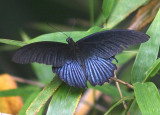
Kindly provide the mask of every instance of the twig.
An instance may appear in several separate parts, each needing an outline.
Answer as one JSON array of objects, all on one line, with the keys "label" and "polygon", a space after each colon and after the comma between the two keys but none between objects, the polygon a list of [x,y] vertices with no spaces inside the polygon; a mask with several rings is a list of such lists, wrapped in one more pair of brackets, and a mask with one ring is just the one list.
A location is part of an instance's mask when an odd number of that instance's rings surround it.
[{"label": "twig", "polygon": [[132,85],[121,80],[116,77],[114,77],[110,78],[116,82],[118,82],[122,84],[127,86],[128,87],[132,89],[134,89],[133,85]]},{"label": "twig", "polygon": [[28,80],[21,78],[13,76],[11,77],[16,81],[23,83],[25,83],[38,86],[39,87],[44,87],[45,85],[39,82]]},{"label": "twig", "polygon": [[[120,95],[120,96],[122,100],[123,96],[119,85],[118,81],[115,81],[116,85]],[[126,105],[125,101],[123,101],[123,105],[125,109],[127,109],[127,105]],[[114,78],[117,78],[115,74]]]},{"label": "twig", "polygon": [[97,90],[93,89],[93,115],[96,115],[96,99],[95,95],[96,91]]},{"label": "twig", "polygon": [[127,109],[126,109],[124,114],[127,115],[127,113],[128,113],[131,106],[135,98],[134,96],[132,100],[131,98],[131,101],[130,101],[128,106]]}]

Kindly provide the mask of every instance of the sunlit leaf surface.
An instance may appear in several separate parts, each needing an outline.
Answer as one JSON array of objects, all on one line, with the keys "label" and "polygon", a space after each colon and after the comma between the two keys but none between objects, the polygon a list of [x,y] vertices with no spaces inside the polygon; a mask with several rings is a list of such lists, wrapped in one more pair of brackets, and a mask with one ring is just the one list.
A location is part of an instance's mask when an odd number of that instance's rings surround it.
[{"label": "sunlit leaf surface", "polygon": [[159,50],[160,40],[160,20],[159,22],[160,16],[160,9],[159,12],[158,12],[156,17],[149,28],[147,32],[147,34],[151,37],[150,40],[145,43],[144,43],[140,46],[138,54],[137,54],[135,62],[133,67],[132,74],[132,83],[138,82],[142,82],[144,80],[146,71],[149,69],[152,64],[157,58]]},{"label": "sunlit leaf surface", "polygon": [[73,87],[71,87],[65,84],[63,84],[53,96],[51,101],[49,105],[47,115],[55,115],[59,114],[62,115],[60,114],[68,115],[66,114],[70,115],[74,114],[74,113],[79,101],[80,101],[80,98],[82,94],[82,89],[78,89]]},{"label": "sunlit leaf surface", "polygon": [[159,115],[160,111],[160,96],[158,90],[154,84],[150,82],[145,82],[147,83],[135,83],[134,85],[134,89],[136,100],[143,115]]}]

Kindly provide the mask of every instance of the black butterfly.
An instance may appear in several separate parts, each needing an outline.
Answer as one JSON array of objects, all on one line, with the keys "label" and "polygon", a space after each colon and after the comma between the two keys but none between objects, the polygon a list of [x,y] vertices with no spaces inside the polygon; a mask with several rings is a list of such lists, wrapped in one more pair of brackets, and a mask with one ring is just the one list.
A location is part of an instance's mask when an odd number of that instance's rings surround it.
[{"label": "black butterfly", "polygon": [[145,42],[149,39],[149,36],[143,33],[137,31],[131,30],[107,30],[105,31],[95,33],[83,38],[76,42],[73,41],[72,38],[68,38],[65,40],[69,43],[68,44],[56,42],[52,42],[46,41],[42,42],[38,42],[27,45],[17,50],[14,56],[13,57],[13,61],[18,63],[25,64],[33,62],[44,63],[42,64],[52,65],[52,68],[53,72],[57,74],[60,78],[62,80],[68,84],[68,85],[81,88],[85,88],[87,85],[87,80],[89,81],[91,85],[95,86],[96,85],[102,85],[105,83],[103,82],[108,82],[110,78],[114,76],[114,70],[116,69],[116,65],[112,63],[112,59],[113,60],[115,55],[121,52],[124,48],[128,48],[128,46],[139,44]]}]

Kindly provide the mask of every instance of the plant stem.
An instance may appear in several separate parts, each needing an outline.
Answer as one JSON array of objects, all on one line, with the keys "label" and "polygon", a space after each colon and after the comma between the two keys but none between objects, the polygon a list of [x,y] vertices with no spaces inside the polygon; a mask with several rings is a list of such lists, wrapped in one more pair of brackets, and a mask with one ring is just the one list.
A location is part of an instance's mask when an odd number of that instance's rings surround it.
[{"label": "plant stem", "polygon": [[11,77],[16,81],[23,83],[25,83],[38,86],[39,87],[44,87],[45,85],[39,82],[35,81],[33,81],[21,78],[13,76]]},{"label": "plant stem", "polygon": [[110,78],[116,82],[118,82],[122,84],[127,86],[128,87],[132,89],[134,89],[133,85],[132,85],[121,80],[116,77],[114,77]]},{"label": "plant stem", "polygon": [[128,112],[135,98],[134,96],[132,100],[131,98],[131,101],[130,101],[128,106],[126,110],[125,111],[125,115],[127,115]]},{"label": "plant stem", "polygon": [[[123,96],[120,88],[119,83],[118,81],[115,81],[116,85],[120,95],[120,96],[122,100]],[[123,101],[123,105],[125,109],[127,109],[127,105],[126,105],[125,101]],[[114,78],[117,78],[115,74]]]}]

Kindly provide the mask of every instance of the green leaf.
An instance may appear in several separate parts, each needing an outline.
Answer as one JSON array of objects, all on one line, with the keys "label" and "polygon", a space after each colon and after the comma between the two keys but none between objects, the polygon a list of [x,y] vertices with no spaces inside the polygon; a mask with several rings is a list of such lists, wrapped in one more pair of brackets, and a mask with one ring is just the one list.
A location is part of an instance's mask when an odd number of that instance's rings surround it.
[{"label": "green leaf", "polygon": [[22,40],[26,42],[30,40],[31,38],[22,30],[20,30],[20,34],[22,38]]},{"label": "green leaf", "polygon": [[121,65],[126,63],[127,62],[132,58],[136,56],[137,52],[135,51],[131,52],[133,51],[125,51],[121,53],[115,56],[115,57],[118,61],[118,63],[114,60],[113,62],[117,65]]},{"label": "green leaf", "polygon": [[43,89],[31,104],[27,110],[27,115],[33,115],[37,114],[40,110],[43,105],[44,107],[44,105],[48,100],[55,92],[59,86],[60,86],[62,82],[58,77],[54,77],[54,79]]},{"label": "green leaf", "polygon": [[96,26],[100,26],[103,25],[104,21],[104,17],[103,13],[101,13],[96,20],[95,23]]},{"label": "green leaf", "polygon": [[[81,38],[85,37],[91,34],[98,32],[105,30],[104,29],[97,26],[95,26],[91,28],[83,34]],[[78,40],[79,40],[79,39],[78,38]]]},{"label": "green leaf", "polygon": [[75,42],[84,37],[91,34],[98,32],[102,30],[102,28],[96,26],[91,28],[87,31],[80,31],[66,32],[57,32],[48,34],[44,34],[28,41],[28,43],[30,43],[42,41],[53,41],[58,42],[67,43],[66,40],[68,37],[74,38],[73,39]]},{"label": "green leaf", "polygon": [[0,38],[0,42],[3,43],[10,45],[21,46],[19,47],[26,45],[27,45],[27,43],[19,41],[7,39],[4,39]]},{"label": "green leaf", "polygon": [[102,7],[103,14],[105,18],[105,21],[107,19],[111,12],[115,3],[115,0],[103,0]]},{"label": "green leaf", "polygon": [[0,48],[0,52],[5,51],[12,51],[17,49],[18,48],[20,47],[18,46],[8,45],[4,44],[6,45],[1,45]]},{"label": "green leaf", "polygon": [[160,96],[158,90],[155,85],[151,82],[147,82],[145,83],[136,83],[132,85],[134,85],[134,89],[136,100],[143,115],[159,115],[160,113]]},{"label": "green leaf", "polygon": [[31,64],[34,71],[38,78],[39,78],[40,82],[45,83],[43,84],[47,84],[54,78],[55,74],[55,73],[52,72],[52,66],[50,65],[41,64],[37,63],[32,63],[34,64]]},{"label": "green leaf", "polygon": [[49,34],[44,34],[28,41],[27,42],[27,43],[19,41],[6,39],[1,39],[0,37],[0,42],[3,43],[11,45],[21,46],[28,45],[26,44],[31,43],[43,41],[53,41],[58,42],[67,43],[66,40],[66,38],[71,37],[72,37],[74,41],[77,41],[82,38],[88,35],[104,30],[101,28],[96,26],[91,28],[87,31],[82,31],[66,32],[57,32]]},{"label": "green leaf", "polygon": [[23,100],[25,101],[32,92],[40,91],[40,88],[35,86],[24,86],[26,87],[22,87],[15,89],[6,90],[0,91],[0,97],[17,96],[22,96]]},{"label": "green leaf", "polygon": [[39,91],[36,91],[32,93],[29,93],[29,95],[21,110],[19,113],[19,115],[25,115],[26,113],[26,111],[29,106],[36,97],[38,95]]},{"label": "green leaf", "polygon": [[[107,95],[112,97],[113,98],[117,100],[120,98],[120,95],[117,89],[117,87],[110,84],[105,84],[102,86],[98,86],[98,85],[94,87],[92,86],[88,83],[88,87],[91,88],[96,89],[104,93],[104,94],[108,94]],[[125,90],[121,89],[123,96],[132,96],[132,93],[130,93]]]},{"label": "green leaf", "polygon": [[71,87],[65,84],[63,84],[56,92],[53,96],[51,101],[49,105],[48,112],[47,110],[47,115],[70,115],[74,114],[76,108],[78,104],[78,103],[80,100],[82,93],[82,89],[78,89],[73,87]]},{"label": "green leaf", "polygon": [[124,97],[121,99],[113,105],[112,105],[110,109],[109,107],[109,110],[103,115],[108,115],[113,109],[124,101],[127,100],[131,100],[133,98],[129,97]]},{"label": "green leaf", "polygon": [[160,58],[154,62],[151,66],[146,73],[146,77],[144,81],[146,81],[153,77],[157,74],[160,69]]},{"label": "green leaf", "polygon": [[[119,69],[118,73],[117,74],[118,78],[122,80],[123,81],[128,82],[126,83],[130,83],[131,79],[130,75],[131,76],[132,67],[134,62],[133,58],[131,59],[126,63],[125,64],[120,66]],[[120,84],[119,84],[121,89],[126,90],[128,90],[128,87],[124,86],[126,85]]]},{"label": "green leaf", "polygon": [[145,78],[146,75],[145,74],[152,64],[157,58],[159,50],[160,40],[160,20],[159,22],[160,16],[160,9],[159,12],[158,11],[157,15],[149,28],[147,32],[147,34],[151,37],[150,40],[145,43],[141,44],[140,48],[139,49],[138,54],[137,54],[135,62],[133,66],[132,75],[132,83],[138,82],[142,82]]},{"label": "green leaf", "polygon": [[122,21],[129,15],[134,11],[144,4],[150,0],[118,0],[118,1],[115,6],[113,10],[111,15],[110,16],[106,26],[106,28],[112,28],[116,26],[116,25]]},{"label": "green leaf", "polygon": [[[134,100],[130,100],[134,102],[132,103],[131,104],[131,105],[129,109],[129,111],[131,114],[132,115],[142,115],[142,114],[137,103],[136,99],[134,97]],[[125,112],[126,113],[127,113],[126,109]],[[129,101],[129,103],[130,103],[130,102]],[[128,106],[129,108],[129,105]],[[125,113],[125,115],[126,115],[126,114]]]}]

